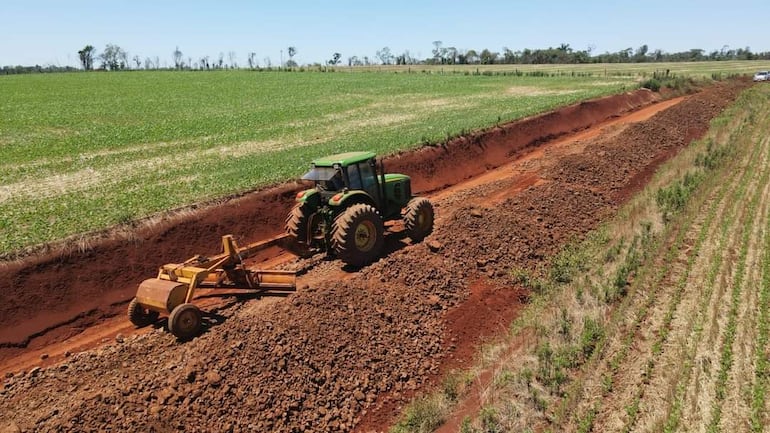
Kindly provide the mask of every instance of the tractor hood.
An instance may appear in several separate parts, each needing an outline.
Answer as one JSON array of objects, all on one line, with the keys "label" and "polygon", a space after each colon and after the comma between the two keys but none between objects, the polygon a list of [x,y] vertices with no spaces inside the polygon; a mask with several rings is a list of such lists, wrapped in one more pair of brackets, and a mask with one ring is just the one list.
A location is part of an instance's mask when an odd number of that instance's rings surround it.
[{"label": "tractor hood", "polygon": [[393,174],[385,174],[385,182],[387,183],[391,182],[404,181],[409,181],[410,179],[409,175],[391,173]]}]

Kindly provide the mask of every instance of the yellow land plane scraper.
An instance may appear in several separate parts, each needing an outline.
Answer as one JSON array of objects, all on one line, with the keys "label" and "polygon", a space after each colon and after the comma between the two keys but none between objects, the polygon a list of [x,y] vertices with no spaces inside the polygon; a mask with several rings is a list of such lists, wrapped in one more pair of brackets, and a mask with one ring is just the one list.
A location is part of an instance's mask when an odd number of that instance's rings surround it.
[{"label": "yellow land plane scraper", "polygon": [[196,289],[240,289],[255,293],[291,292],[296,290],[296,273],[292,271],[247,269],[244,265],[244,260],[260,251],[285,241],[286,235],[251,244],[241,248],[236,245],[232,235],[226,235],[222,237],[223,253],[213,257],[195,256],[179,264],[167,264],[160,267],[157,277],[145,280],[139,286],[135,297],[130,303],[128,309],[128,319],[138,327],[146,326],[158,320],[160,313],[168,314],[168,329],[178,338],[184,340],[192,338],[200,332],[202,325],[202,315],[200,309],[192,302]]}]

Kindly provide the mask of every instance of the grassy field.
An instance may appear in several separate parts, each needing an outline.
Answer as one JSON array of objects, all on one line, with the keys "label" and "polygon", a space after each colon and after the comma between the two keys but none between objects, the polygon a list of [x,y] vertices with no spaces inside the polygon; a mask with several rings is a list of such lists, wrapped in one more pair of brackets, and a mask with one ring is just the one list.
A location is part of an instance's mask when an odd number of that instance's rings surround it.
[{"label": "grassy field", "polygon": [[[707,137],[692,144],[659,169],[649,186],[622,209],[617,219],[594,232],[585,242],[566,248],[555,262],[570,263],[571,282],[565,284],[543,272],[542,291],[512,327],[511,341],[529,341],[525,349],[508,347],[506,343],[485,346],[477,369],[458,373],[465,383],[474,383],[476,372],[491,368],[495,377],[481,392],[481,411],[465,419],[460,432],[535,431],[534,425],[545,431],[591,432],[766,431],[770,419],[768,338],[770,310],[770,152],[770,116],[770,86],[759,85],[745,91],[733,105],[714,121]],[[570,365],[570,353],[583,353],[587,343],[592,344],[591,356],[581,365]],[[424,402],[447,401],[440,390]],[[424,413],[437,412],[435,403]],[[676,206],[669,205],[674,193]],[[627,286],[629,271],[634,275]]]},{"label": "grassy field", "polygon": [[[25,248],[99,230],[172,209],[254,189],[300,175],[312,158],[335,152],[366,149],[386,154],[444,140],[451,136],[544,111],[573,102],[635,88],[646,72],[663,68],[705,76],[717,71],[749,72],[767,64],[722,62],[702,64],[501,66],[457,69],[457,73],[422,73],[401,66],[400,73],[289,73],[248,71],[83,73],[9,76],[0,77],[0,251],[0,257],[11,258]],[[514,69],[551,71],[556,76],[532,77],[506,74]],[[485,75],[483,70],[507,73]]]},{"label": "grassy field", "polygon": [[0,170],[0,252],[5,253],[126,222],[161,211],[253,189],[302,174],[312,158],[339,151],[369,149],[384,154],[443,140],[462,132],[537,113],[585,99],[633,88],[637,85],[629,79],[569,78],[547,78],[414,74],[335,74],[226,71],[207,73],[150,72],[65,74],[9,76],[0,78]]}]

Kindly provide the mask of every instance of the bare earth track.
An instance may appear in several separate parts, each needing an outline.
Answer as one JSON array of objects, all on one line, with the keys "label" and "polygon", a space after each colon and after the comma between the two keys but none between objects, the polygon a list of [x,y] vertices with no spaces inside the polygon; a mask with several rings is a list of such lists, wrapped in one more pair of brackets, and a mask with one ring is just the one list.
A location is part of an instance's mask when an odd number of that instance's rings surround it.
[{"label": "bare earth track", "polygon": [[366,431],[386,429],[401,404],[448,369],[470,362],[479,338],[505,329],[527,301],[528,293],[513,283],[511,269],[536,267],[573,237],[581,237],[610,215],[648,180],[657,165],[707,130],[709,122],[746,86],[746,82],[720,83],[681,100],[653,105],[631,116],[630,123],[610,119],[655,102],[657,95],[643,91],[591,101],[437,146],[399,155],[386,161],[387,170],[413,175],[414,190],[432,193],[439,218],[435,232],[422,244],[410,245],[395,233],[388,242],[391,254],[356,273],[333,260],[295,260],[276,251],[262,258],[266,263],[302,270],[300,291],[286,299],[264,299],[249,302],[215,299],[202,299],[210,312],[204,335],[183,345],[160,327],[134,331],[121,316],[139,281],[154,274],[158,265],[215,249],[222,234],[234,233],[244,242],[268,237],[280,230],[298,185],[289,184],[237,198],[187,217],[136,232],[129,240],[105,241],[88,250],[4,265],[7,277],[0,286],[0,370],[5,376],[0,393],[0,420],[24,431]]}]

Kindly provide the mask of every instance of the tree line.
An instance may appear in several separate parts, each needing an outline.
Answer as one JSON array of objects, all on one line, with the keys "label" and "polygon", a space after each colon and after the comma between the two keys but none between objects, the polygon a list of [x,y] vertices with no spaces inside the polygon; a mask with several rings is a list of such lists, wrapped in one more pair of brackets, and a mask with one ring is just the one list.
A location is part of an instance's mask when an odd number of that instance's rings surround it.
[{"label": "tree line", "polygon": [[[345,63],[351,67],[381,65],[438,65],[553,64],[624,63],[747,60],[770,60],[770,52],[753,53],[749,47],[733,49],[726,45],[718,50],[691,49],[686,51],[669,53],[660,49],[652,50],[645,44],[635,49],[630,47],[616,52],[595,53],[592,47],[582,50],[575,50],[568,44],[542,49],[526,49],[514,51],[504,46],[501,51],[464,49],[444,45],[443,41],[434,41],[430,57],[419,59],[406,50],[399,54],[394,54],[388,46],[376,51],[374,57],[350,55]],[[248,68],[253,69],[294,68],[335,66],[343,63],[343,55],[336,51],[323,63],[315,63],[301,66],[294,59],[298,50],[293,46],[286,47],[287,61],[282,50],[279,65],[274,65],[270,56],[258,60],[256,51],[247,53],[245,65],[240,65],[235,51],[221,52],[216,56],[186,57],[178,46],[171,52],[170,62],[157,56],[153,57],[129,56],[128,52],[116,44],[107,44],[99,54],[90,43],[77,52],[81,68],[86,71],[97,70],[111,71],[128,70],[207,70]],[[79,69],[69,66],[6,66],[0,69],[0,74],[71,72]]]},{"label": "tree line", "polygon": [[719,50],[708,52],[702,49],[691,49],[683,52],[667,53],[660,49],[651,51],[646,44],[635,49],[630,47],[616,52],[594,53],[592,46],[584,50],[575,50],[568,44],[562,44],[557,47],[550,47],[546,49],[526,49],[514,51],[504,46],[501,52],[496,52],[485,49],[480,51],[472,50],[459,50],[453,47],[445,47],[441,41],[434,41],[433,56],[424,61],[428,64],[573,64],[596,63],[635,63],[658,62],[711,61],[744,60],[770,60],[770,52],[753,53],[749,47],[733,49],[726,45]]}]

